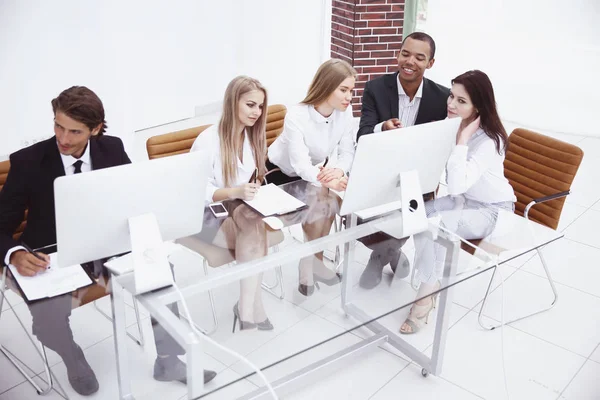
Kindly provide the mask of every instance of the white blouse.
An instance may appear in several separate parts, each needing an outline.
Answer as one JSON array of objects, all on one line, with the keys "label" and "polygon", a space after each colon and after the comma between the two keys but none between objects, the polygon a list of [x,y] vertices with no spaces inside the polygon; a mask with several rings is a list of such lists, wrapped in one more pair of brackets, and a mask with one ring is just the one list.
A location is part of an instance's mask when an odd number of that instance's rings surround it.
[{"label": "white blouse", "polygon": [[[211,169],[209,174],[206,193],[206,204],[212,203],[214,194],[218,189],[225,188],[221,159],[220,142],[218,132],[218,124],[214,124],[202,132],[193,143],[190,151],[205,151],[209,159],[209,164]],[[245,131],[245,136],[243,144],[243,163],[238,157],[238,163],[237,178],[231,187],[236,187],[248,182],[252,175],[256,167],[255,161],[247,131]]]},{"label": "white blouse", "polygon": [[446,168],[449,195],[459,195],[463,194],[469,199],[489,204],[510,201],[515,202],[516,198],[512,187],[504,175],[504,168],[503,164],[505,156],[498,154],[495,143],[480,127],[477,132],[471,137],[466,145],[456,145],[449,158]]},{"label": "white blouse", "polygon": [[333,151],[338,146],[338,156],[337,161],[328,163],[327,167],[340,168],[346,173],[350,170],[355,151],[353,114],[351,105],[345,112],[336,110],[328,117],[324,117],[311,105],[299,104],[289,108],[285,118],[283,132],[271,145],[268,150],[269,160],[280,168],[283,173],[291,177],[300,177],[304,180],[314,183],[318,183],[317,176],[320,171],[316,165],[323,162],[326,157],[331,157]]}]

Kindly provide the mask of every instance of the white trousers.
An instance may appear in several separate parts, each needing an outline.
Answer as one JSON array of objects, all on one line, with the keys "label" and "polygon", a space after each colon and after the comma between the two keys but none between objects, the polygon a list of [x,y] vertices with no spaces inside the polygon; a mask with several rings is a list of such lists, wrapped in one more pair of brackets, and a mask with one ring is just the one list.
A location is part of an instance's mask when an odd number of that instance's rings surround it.
[{"label": "white trousers", "polygon": [[[495,227],[499,208],[514,211],[514,203],[510,202],[495,203],[493,204],[483,203],[468,199],[461,195],[459,196],[446,196],[425,202],[425,206],[427,217],[441,216],[441,225],[445,228],[468,240],[473,239],[480,239],[489,235]],[[419,282],[433,285],[442,278],[446,252],[446,248],[432,240],[430,234],[424,232],[414,236],[415,244],[415,257],[414,268],[416,268],[415,278]]]}]

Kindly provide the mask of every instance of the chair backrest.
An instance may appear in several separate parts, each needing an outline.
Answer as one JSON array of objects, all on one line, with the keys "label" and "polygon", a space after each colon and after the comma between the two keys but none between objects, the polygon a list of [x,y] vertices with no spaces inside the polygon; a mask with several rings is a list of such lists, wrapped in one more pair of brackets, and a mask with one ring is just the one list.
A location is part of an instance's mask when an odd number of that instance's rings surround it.
[{"label": "chair backrest", "polygon": [[148,139],[146,143],[146,146],[149,158],[152,159],[186,153],[190,150],[197,136],[212,125],[209,124],[169,133],[155,136]]},{"label": "chair backrest", "polygon": [[267,146],[271,145],[283,131],[284,121],[287,110],[285,106],[280,104],[269,105],[267,112],[267,124],[266,128]]},{"label": "chair backrest", "polygon": [[[146,144],[149,159],[153,159],[163,157],[189,152],[193,143],[197,136],[210,126],[209,124],[156,136],[149,138]],[[267,146],[273,143],[283,130],[284,120],[287,110],[285,106],[280,104],[276,104],[268,107],[267,112],[267,124],[266,128]]]},{"label": "chair backrest", "polygon": [[6,181],[10,167],[10,162],[11,161],[8,160],[0,162],[0,190],[1,190]]},{"label": "chair backrest", "polygon": [[[0,162],[0,191],[1,191],[6,181],[10,167],[10,163],[9,159],[4,161]],[[20,237],[26,225],[27,213],[27,209],[25,212],[24,219],[19,226],[13,235],[13,237],[16,241]]]},{"label": "chair backrest", "polygon": [[[522,216],[526,206],[532,199],[547,196],[563,191],[569,190],[583,157],[583,151],[577,146],[531,131],[519,128],[514,130],[510,136],[504,164],[504,173],[514,190],[517,200],[514,211]],[[553,229],[557,228],[564,203],[566,197],[538,204],[529,211],[529,218]]]}]

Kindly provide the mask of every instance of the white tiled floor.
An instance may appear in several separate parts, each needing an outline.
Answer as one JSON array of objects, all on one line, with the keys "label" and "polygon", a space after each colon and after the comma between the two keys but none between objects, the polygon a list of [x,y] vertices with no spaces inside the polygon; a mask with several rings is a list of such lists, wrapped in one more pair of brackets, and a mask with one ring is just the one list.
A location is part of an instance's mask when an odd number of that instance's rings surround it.
[{"label": "white tiled floor", "polygon": [[[600,223],[600,186],[597,181],[600,164],[600,139],[551,134],[556,137],[582,146],[586,155],[562,214],[559,230],[566,232],[566,237],[546,247],[543,251],[550,271],[556,282],[559,298],[557,305],[550,311],[512,325],[502,330],[488,331],[478,326],[477,315],[490,274],[485,274],[459,285],[453,293],[454,306],[452,310],[443,370],[439,376],[422,377],[419,367],[386,346],[354,359],[345,367],[284,398],[295,399],[369,399],[378,400],[411,397],[422,399],[506,399],[502,369],[503,349],[509,399],[600,399],[600,267],[600,239],[596,228]],[[339,310],[339,289],[322,285],[321,290],[308,299],[297,293],[297,269],[287,266],[284,270],[286,292],[284,302],[264,295],[265,305],[276,330],[270,332],[231,332],[231,309],[237,298],[237,284],[215,291],[220,328],[212,337],[220,343],[241,352],[261,367],[357,325]],[[73,313],[72,321],[75,334],[97,374],[102,388],[93,399],[117,399],[117,386],[111,325],[89,305]],[[505,319],[549,303],[551,295],[539,258],[529,256],[513,260],[503,267]],[[149,342],[143,350],[129,340],[132,384],[137,399],[183,400],[187,395],[181,384],[155,382],[152,378],[152,365],[155,355],[148,315],[143,313],[142,326]],[[362,327],[265,371],[267,378],[276,379],[323,356],[357,342],[369,332]],[[10,312],[3,314],[0,332],[0,343],[7,345],[36,370],[41,373],[41,363]],[[211,390],[241,378],[249,368],[220,350],[207,346],[207,365],[219,372],[218,377],[206,387]],[[0,355],[0,400],[38,398],[31,387],[4,357]],[[393,282],[387,270],[384,282],[369,296],[365,296],[365,307],[377,307],[369,298],[381,297],[392,288],[395,302],[413,294],[406,280]],[[261,380],[252,376],[206,397],[210,399],[233,399],[258,388]],[[490,323],[500,319],[501,292],[497,278],[483,319]],[[211,321],[206,296],[191,299],[193,319],[206,327]],[[430,324],[422,332],[407,339],[418,348],[430,351],[435,324]],[[58,357],[50,351],[49,357],[55,373],[72,398],[78,398],[69,387],[64,366]],[[30,318],[26,307],[17,296],[10,296],[11,303],[29,330]],[[401,310],[382,319],[381,323],[396,330],[409,310]],[[359,245],[356,258],[357,263],[365,264],[369,253]],[[130,331],[137,335],[133,310],[129,308],[127,316]],[[177,271],[178,281],[183,282],[198,271]],[[351,279],[356,280],[362,269],[358,264]],[[108,312],[110,304],[104,299],[99,305]],[[45,398],[60,399],[55,392]]]}]

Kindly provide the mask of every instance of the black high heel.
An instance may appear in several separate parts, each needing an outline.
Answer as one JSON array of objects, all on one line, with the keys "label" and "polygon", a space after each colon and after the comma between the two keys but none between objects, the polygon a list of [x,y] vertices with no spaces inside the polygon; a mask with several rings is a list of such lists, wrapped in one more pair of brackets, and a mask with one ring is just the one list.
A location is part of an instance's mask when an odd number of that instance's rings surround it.
[{"label": "black high heel", "polygon": [[315,287],[320,290],[319,282],[326,284],[328,286],[332,286],[340,283],[342,279],[342,275],[336,272],[336,276],[332,277],[333,278],[327,279],[323,278],[315,274],[313,276],[314,285],[307,285],[299,283],[298,289],[300,293],[307,297],[313,295]]},{"label": "black high heel", "polygon": [[[312,295],[314,293],[314,289],[315,289],[314,285],[308,285],[300,283],[298,284],[298,290],[301,294],[307,297]],[[300,282],[300,271],[299,273],[299,281]]]},{"label": "black high heel", "polygon": [[274,328],[273,324],[272,324],[268,318],[267,317],[264,321],[257,323],[256,323],[258,330],[273,330]]},{"label": "black high heel", "polygon": [[243,321],[239,315],[239,310],[238,303],[234,304],[233,311],[234,317],[233,322],[233,326],[232,333],[235,333],[236,323],[239,319],[239,330],[245,330],[257,328],[257,324],[251,322]]},{"label": "black high heel", "polygon": [[303,295],[309,297],[307,296],[311,296],[314,293],[315,285],[307,285],[299,283],[298,287],[298,291]]}]

